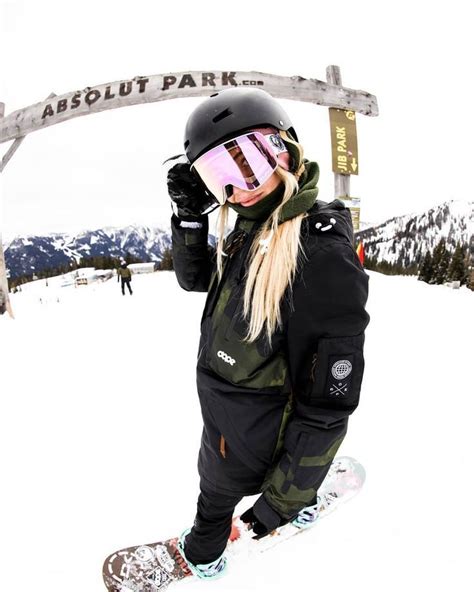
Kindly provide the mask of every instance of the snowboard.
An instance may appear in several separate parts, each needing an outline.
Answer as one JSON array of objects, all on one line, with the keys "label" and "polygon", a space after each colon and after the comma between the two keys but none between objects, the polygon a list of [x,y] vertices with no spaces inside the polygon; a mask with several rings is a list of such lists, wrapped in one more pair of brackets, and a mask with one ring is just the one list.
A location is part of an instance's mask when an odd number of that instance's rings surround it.
[{"label": "snowboard", "polygon": [[[177,548],[178,536],[164,541],[130,547],[117,551],[106,558],[102,573],[105,585],[110,592],[160,592],[183,579],[196,578]],[[318,520],[328,515],[342,503],[350,499],[359,492],[365,482],[365,470],[358,461],[350,457],[336,457],[333,462],[325,479],[318,491]],[[257,540],[253,538],[254,534],[249,525],[244,523],[237,516],[233,518],[232,529],[226,549],[226,557],[231,560],[243,555],[250,556],[264,552],[299,533],[311,530],[313,526],[302,528],[290,523],[284,525],[263,538]]]}]

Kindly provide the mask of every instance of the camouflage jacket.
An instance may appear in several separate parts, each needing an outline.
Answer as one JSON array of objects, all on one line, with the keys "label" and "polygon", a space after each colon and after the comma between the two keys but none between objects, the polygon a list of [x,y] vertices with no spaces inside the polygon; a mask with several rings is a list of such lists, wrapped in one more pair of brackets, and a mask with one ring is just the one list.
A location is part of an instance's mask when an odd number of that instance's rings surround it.
[{"label": "camouflage jacket", "polygon": [[208,219],[204,215],[195,224],[184,226],[174,214],[171,223],[174,267],[179,284],[184,290],[209,292],[201,319],[201,334],[197,364],[197,383],[204,423],[204,427],[198,465],[202,486],[224,493],[247,495],[263,492],[253,508],[266,524],[290,518],[301,509],[315,501],[317,492],[346,433],[348,417],[358,405],[364,367],[363,349],[365,329],[370,318],[365,309],[368,293],[368,277],[360,263],[353,245],[353,233],[350,212],[339,199],[327,204],[318,199],[302,222],[301,237],[306,258],[281,306],[283,326],[274,333],[270,346],[264,334],[251,345],[242,341],[248,325],[243,317],[244,276],[248,268],[246,257],[260,223],[238,217],[234,229],[227,238],[224,250],[229,251],[221,280],[217,279],[215,250],[208,243]]}]

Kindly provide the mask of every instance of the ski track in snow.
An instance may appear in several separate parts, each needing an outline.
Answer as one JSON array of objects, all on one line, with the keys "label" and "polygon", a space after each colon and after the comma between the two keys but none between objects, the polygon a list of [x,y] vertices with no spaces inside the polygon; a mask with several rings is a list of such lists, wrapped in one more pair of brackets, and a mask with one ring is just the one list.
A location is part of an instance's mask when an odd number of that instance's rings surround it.
[{"label": "ski track in snow", "polygon": [[[197,456],[202,426],[195,384],[195,367],[204,294],[181,291],[172,271],[133,277],[134,297],[122,296],[116,279],[92,286],[60,288],[55,280],[34,282],[11,298],[17,320],[0,317],[2,487],[1,491],[0,548],[3,590],[25,590],[33,584],[37,592],[103,592],[101,562],[112,551],[126,546],[152,542],[176,535],[192,523],[198,491]],[[350,420],[348,434],[338,454],[357,457],[367,469],[367,483],[360,495],[316,526],[258,558],[232,562],[227,577],[213,582],[192,581],[180,584],[185,590],[254,591],[342,591],[469,590],[472,545],[472,413],[474,409],[471,380],[473,319],[473,292],[423,284],[412,277],[387,276],[370,271],[369,313],[372,319],[366,333],[366,365],[360,405]],[[237,508],[245,511],[254,498],[247,498]]]}]

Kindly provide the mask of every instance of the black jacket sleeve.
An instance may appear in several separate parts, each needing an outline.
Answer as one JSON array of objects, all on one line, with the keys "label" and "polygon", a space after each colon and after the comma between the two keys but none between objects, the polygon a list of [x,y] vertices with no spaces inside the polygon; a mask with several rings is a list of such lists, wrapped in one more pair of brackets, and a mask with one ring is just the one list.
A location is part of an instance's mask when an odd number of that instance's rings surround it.
[{"label": "black jacket sleeve", "polygon": [[209,223],[207,215],[201,216],[191,223],[185,221],[182,227],[180,218],[173,214],[171,220],[173,265],[179,285],[187,291],[207,292],[212,274],[215,251],[208,243],[208,227]]},{"label": "black jacket sleeve", "polygon": [[338,241],[318,248],[305,264],[300,277],[293,285],[293,308],[288,320],[287,337],[287,352],[294,404],[294,411],[286,429],[282,452],[267,476],[263,494],[256,502],[254,510],[259,520],[274,529],[282,519],[290,520],[304,507],[315,503],[318,490],[326,475],[347,430],[348,417],[358,405],[364,367],[363,349],[365,329],[370,318],[364,307],[368,297],[368,276],[361,265],[354,249],[350,243]]}]

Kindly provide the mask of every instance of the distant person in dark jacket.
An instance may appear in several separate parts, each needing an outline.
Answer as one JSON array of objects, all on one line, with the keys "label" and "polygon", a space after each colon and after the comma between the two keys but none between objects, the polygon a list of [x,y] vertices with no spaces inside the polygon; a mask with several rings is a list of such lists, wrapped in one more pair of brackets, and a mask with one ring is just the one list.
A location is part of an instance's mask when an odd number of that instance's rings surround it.
[{"label": "distant person in dark jacket", "polygon": [[133,293],[131,286],[131,272],[126,263],[122,263],[120,267],[117,271],[118,282],[121,280],[121,286],[122,294],[125,295],[125,285],[126,285],[131,296]]}]

